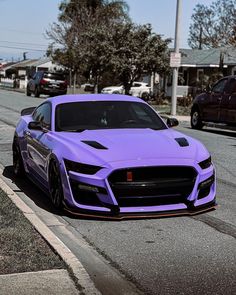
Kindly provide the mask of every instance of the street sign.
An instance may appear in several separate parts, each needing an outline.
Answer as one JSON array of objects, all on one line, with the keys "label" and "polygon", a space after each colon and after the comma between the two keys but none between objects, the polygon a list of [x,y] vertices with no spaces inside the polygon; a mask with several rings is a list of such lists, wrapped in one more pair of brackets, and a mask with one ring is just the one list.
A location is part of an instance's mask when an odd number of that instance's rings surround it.
[{"label": "street sign", "polygon": [[170,57],[170,67],[172,67],[176,68],[180,67],[181,63],[181,53],[179,53],[171,52]]}]

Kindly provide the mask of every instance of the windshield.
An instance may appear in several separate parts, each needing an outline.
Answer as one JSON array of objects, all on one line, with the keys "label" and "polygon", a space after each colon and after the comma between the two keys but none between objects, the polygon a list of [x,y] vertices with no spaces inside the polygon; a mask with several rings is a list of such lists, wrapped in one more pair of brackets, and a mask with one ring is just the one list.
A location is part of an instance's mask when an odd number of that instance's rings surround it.
[{"label": "windshield", "polygon": [[90,101],[88,102],[76,102],[59,104],[56,108],[55,130],[60,131],[81,132],[84,130],[110,129],[131,128],[149,128],[157,130],[165,129],[167,128],[163,122],[155,112],[146,104],[137,102],[115,101]]}]

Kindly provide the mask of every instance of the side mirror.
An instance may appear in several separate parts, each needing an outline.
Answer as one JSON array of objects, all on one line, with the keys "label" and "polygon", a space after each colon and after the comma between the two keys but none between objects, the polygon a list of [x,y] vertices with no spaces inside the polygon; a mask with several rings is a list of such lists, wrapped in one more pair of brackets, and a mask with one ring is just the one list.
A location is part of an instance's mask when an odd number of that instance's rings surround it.
[{"label": "side mirror", "polygon": [[179,125],[179,121],[175,118],[168,118],[167,121],[167,126],[170,127],[174,127]]},{"label": "side mirror", "polygon": [[34,121],[30,122],[29,121],[28,128],[31,130],[36,130],[43,131],[43,129],[40,122]]},{"label": "side mirror", "polygon": [[21,111],[21,116],[29,115],[32,114],[36,107],[28,107],[30,108],[26,108]]}]

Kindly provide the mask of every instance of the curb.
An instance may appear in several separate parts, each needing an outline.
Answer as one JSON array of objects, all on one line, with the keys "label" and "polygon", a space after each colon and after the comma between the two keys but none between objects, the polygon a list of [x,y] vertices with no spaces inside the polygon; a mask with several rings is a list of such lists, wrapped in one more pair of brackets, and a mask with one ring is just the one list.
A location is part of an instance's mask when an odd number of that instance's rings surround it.
[{"label": "curb", "polygon": [[81,263],[77,258],[61,240],[57,237],[35,213],[28,205],[26,205],[24,201],[7,185],[2,178],[3,171],[0,167],[0,186],[7,195],[34,227],[49,244],[68,266],[72,273],[72,275],[76,281],[75,283],[81,287],[81,292],[87,295],[99,295],[101,294],[96,288],[94,284],[89,275]]}]

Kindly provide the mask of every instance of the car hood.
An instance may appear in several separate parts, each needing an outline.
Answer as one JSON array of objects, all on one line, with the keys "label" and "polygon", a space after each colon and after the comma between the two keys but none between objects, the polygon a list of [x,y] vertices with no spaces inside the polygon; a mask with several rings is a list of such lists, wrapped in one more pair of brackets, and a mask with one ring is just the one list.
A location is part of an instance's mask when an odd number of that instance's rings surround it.
[{"label": "car hood", "polygon": [[[72,160],[76,160],[77,155],[82,153],[84,158],[83,160],[86,161],[98,164],[110,163],[120,161],[142,160],[153,159],[192,159],[197,161],[201,161],[207,158],[209,154],[205,147],[201,143],[194,139],[172,129],[159,130],[143,129],[115,129],[111,130],[87,130],[81,133],[62,132],[57,134],[61,141],[63,141],[66,146],[70,148],[71,153],[74,155]],[[188,141],[188,146],[181,146],[176,140],[176,138],[184,138]],[[91,141],[94,145],[94,142],[99,144],[99,147],[95,146],[91,146]]]}]

